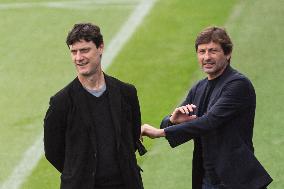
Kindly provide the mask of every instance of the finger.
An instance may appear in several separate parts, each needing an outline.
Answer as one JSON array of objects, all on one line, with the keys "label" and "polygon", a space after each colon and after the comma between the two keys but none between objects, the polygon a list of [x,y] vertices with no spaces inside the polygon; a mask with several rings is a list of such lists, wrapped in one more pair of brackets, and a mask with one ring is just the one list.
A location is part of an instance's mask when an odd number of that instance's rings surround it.
[{"label": "finger", "polygon": [[147,124],[143,124],[142,126],[143,130],[148,129],[146,128],[154,127],[150,125],[146,123]]},{"label": "finger", "polygon": [[193,107],[191,105],[187,104],[186,106],[189,111],[189,112],[193,112]]},{"label": "finger", "polygon": [[196,115],[193,115],[185,117],[185,121],[190,121],[197,118],[197,116]]},{"label": "finger", "polygon": [[147,127],[148,124],[144,124],[141,126],[142,128]]},{"label": "finger", "polygon": [[183,110],[184,110],[185,114],[189,114],[189,110],[190,111],[187,106],[182,106]]},{"label": "finger", "polygon": [[191,119],[196,119],[198,117],[195,115],[190,116]]},{"label": "finger", "polygon": [[180,112],[184,114],[185,114],[185,109],[184,111],[183,107],[179,107],[178,110],[178,112]]},{"label": "finger", "polygon": [[172,112],[171,116],[175,115],[176,113],[177,115],[178,110],[179,112],[178,108],[174,108],[176,109]]}]

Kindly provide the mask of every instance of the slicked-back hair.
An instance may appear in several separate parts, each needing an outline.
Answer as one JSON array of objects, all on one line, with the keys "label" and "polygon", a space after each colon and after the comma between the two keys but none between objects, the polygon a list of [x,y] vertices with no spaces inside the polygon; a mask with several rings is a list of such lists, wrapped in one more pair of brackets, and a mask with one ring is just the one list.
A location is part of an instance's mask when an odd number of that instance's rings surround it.
[{"label": "slicked-back hair", "polygon": [[66,43],[68,47],[73,44],[82,40],[84,40],[88,42],[92,41],[96,46],[98,48],[103,42],[103,37],[100,31],[100,27],[91,23],[77,23],[79,24],[75,24],[72,29],[68,34],[68,35],[66,39]]},{"label": "slicked-back hair", "polygon": [[200,32],[196,39],[195,43],[195,47],[196,51],[198,50],[198,46],[201,44],[207,44],[211,42],[217,43],[220,44],[221,47],[225,55],[227,55],[231,53],[233,48],[233,44],[229,36],[224,28],[213,26],[214,27],[209,27]]}]

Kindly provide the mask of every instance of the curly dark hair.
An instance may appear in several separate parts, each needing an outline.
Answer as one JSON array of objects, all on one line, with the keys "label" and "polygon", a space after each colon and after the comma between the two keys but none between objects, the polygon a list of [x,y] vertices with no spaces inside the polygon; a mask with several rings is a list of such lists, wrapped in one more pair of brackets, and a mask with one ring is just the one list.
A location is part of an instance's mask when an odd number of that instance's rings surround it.
[{"label": "curly dark hair", "polygon": [[233,48],[233,44],[229,36],[224,28],[213,26],[214,27],[209,27],[200,32],[196,39],[195,44],[195,48],[197,52],[198,46],[198,45],[202,44],[206,44],[211,42],[211,41],[215,43],[219,43],[221,46],[225,55],[227,55],[231,53]]},{"label": "curly dark hair", "polygon": [[88,42],[91,41],[95,44],[97,48],[103,43],[103,37],[100,31],[100,27],[91,23],[77,23],[79,24],[75,24],[72,29],[68,34],[67,38],[66,39],[66,43],[68,47],[76,42],[79,42],[80,40],[84,40]]}]

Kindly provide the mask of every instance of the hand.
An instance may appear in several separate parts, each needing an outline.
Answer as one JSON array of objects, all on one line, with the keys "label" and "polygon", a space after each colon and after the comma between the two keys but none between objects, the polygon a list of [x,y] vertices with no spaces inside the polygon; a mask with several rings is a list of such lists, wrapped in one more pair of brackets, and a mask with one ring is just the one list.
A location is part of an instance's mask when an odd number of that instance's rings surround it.
[{"label": "hand", "polygon": [[172,114],[170,118],[170,120],[173,124],[177,124],[192,120],[193,119],[197,118],[197,116],[195,115],[190,115],[190,113],[192,113],[196,107],[195,105],[191,104],[187,104],[187,105],[176,108]]},{"label": "hand", "polygon": [[165,134],[164,129],[158,129],[148,124],[145,124],[141,126],[141,136],[146,136],[150,138],[155,139],[153,138],[165,137]]}]

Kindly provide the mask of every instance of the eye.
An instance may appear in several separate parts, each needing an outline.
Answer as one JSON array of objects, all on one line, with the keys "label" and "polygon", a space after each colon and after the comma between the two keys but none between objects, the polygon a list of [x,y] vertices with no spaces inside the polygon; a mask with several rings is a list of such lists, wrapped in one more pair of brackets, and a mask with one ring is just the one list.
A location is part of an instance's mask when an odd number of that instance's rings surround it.
[{"label": "eye", "polygon": [[87,49],[81,49],[80,52],[83,53],[88,53],[90,50],[90,48],[85,48]]},{"label": "eye", "polygon": [[198,54],[203,55],[201,54],[205,54],[205,50],[204,49],[200,49],[199,51],[198,49]]},{"label": "eye", "polygon": [[72,50],[70,51],[72,55],[76,55],[77,51],[76,50]]},{"label": "eye", "polygon": [[219,51],[216,49],[212,49],[211,52],[213,54],[215,54]]},{"label": "eye", "polygon": [[213,49],[209,49],[209,53],[211,54],[215,54],[219,52],[220,52],[220,50],[212,48]]}]

